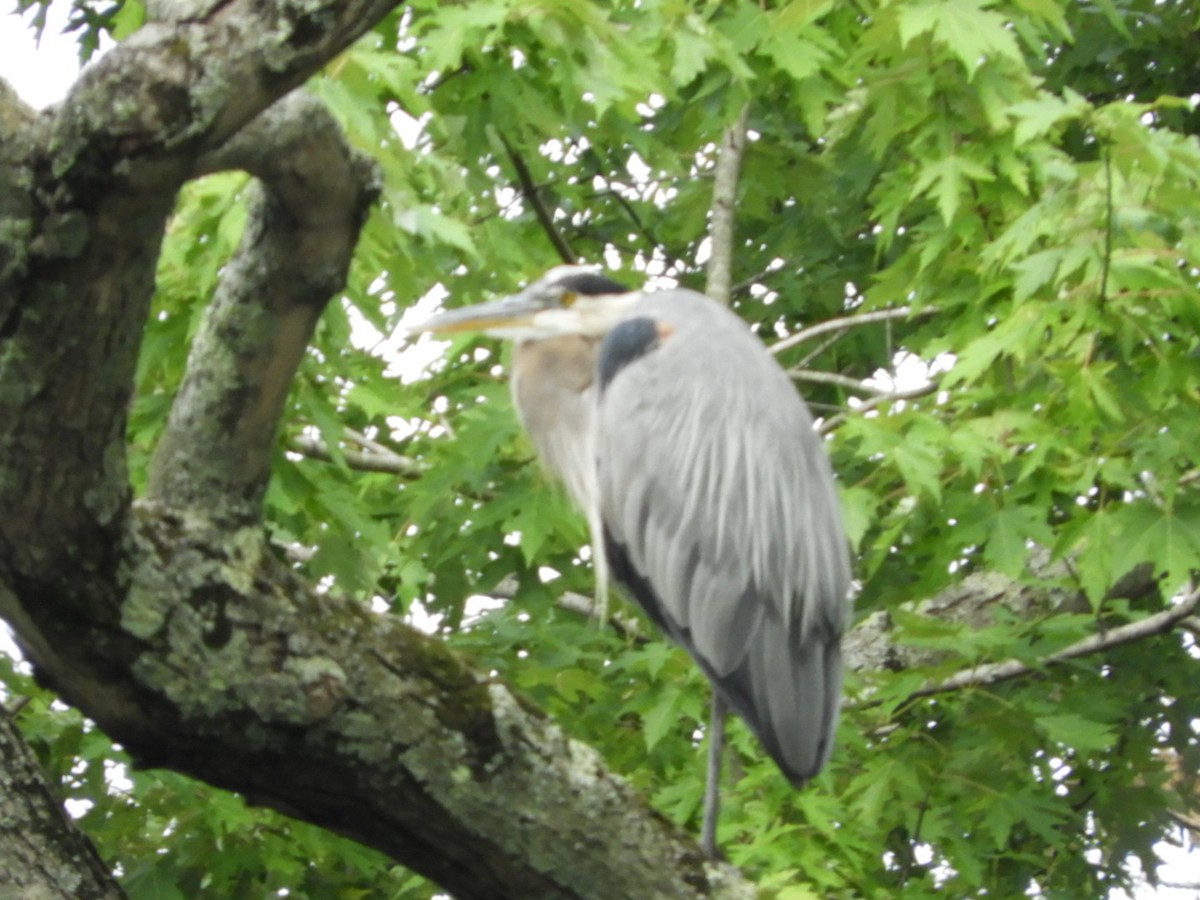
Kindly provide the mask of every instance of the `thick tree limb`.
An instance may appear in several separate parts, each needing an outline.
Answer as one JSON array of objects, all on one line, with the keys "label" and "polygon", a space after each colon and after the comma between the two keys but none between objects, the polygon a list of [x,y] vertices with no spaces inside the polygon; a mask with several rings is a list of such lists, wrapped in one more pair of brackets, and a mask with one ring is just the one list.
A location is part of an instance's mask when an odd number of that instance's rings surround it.
[{"label": "thick tree limb", "polygon": [[22,577],[58,579],[59,574],[84,569],[107,572],[115,562],[109,549],[119,532],[129,493],[124,463],[125,420],[141,328],[147,313],[159,245],[175,193],[196,168],[197,158],[221,146],[254,116],[366,30],[395,2],[311,0],[233,0],[218,4],[189,4],[182,19],[151,23],[83,73],[62,105],[6,136],[6,152],[23,161],[1,185],[0,207],[16,211],[0,239],[10,247],[0,257],[12,260],[0,285],[0,334],[4,339],[0,368],[8,390],[0,400],[0,467],[12,475],[0,487],[0,500],[9,515],[0,526],[0,556]]},{"label": "thick tree limb", "polygon": [[[24,103],[8,83],[0,78],[0,161],[0,284],[5,283],[25,268],[30,250],[28,244],[34,229],[34,204],[28,190],[33,178],[29,155],[29,144],[36,119],[36,112]],[[0,292],[0,324],[9,322],[14,310],[17,297]]]},{"label": "thick tree limb", "polygon": [[693,839],[647,809],[622,779],[607,773],[595,752],[567,738],[555,724],[499,683],[473,670],[438,640],[353,603],[315,594],[266,551],[256,529],[246,529],[234,543],[226,530],[212,523],[146,504],[138,508],[129,537],[133,588],[120,625],[146,642],[133,672],[142,700],[115,733],[138,735],[127,746],[141,764],[177,768],[380,849],[464,897],[566,897],[687,896],[711,890],[718,896],[739,896],[732,870],[706,869]]},{"label": "thick tree limb", "polygon": [[314,98],[298,91],[281,100],[221,149],[202,158],[198,169],[240,168],[258,176],[261,184],[252,201],[248,225],[192,346],[187,372],[151,464],[147,498],[179,508],[203,508],[208,516],[236,522],[256,521],[269,472],[278,420],[292,377],[329,295],[343,285],[360,224],[374,193],[372,165],[347,147],[333,118]]},{"label": "thick tree limb", "polygon": [[206,515],[238,523],[256,521],[269,473],[279,416],[291,381],[316,323],[330,295],[343,285],[359,227],[375,192],[373,165],[347,147],[333,118],[315,98],[298,91],[281,100],[219,150],[200,158],[199,172],[238,167],[259,177],[246,229],[192,346],[186,375],[152,461],[146,498],[178,508],[203,508]]}]

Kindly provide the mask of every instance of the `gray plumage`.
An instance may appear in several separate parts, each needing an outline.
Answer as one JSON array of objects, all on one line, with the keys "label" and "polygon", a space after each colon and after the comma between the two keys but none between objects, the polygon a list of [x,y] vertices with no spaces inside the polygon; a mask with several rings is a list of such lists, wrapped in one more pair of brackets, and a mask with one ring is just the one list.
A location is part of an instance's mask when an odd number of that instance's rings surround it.
[{"label": "gray plumage", "polygon": [[787,376],[741,320],[711,299],[690,290],[633,293],[589,270],[560,266],[516,296],[444,314],[423,326],[425,331],[479,330],[514,339],[513,392],[520,417],[542,459],[588,515],[601,597],[608,567],[657,624],[690,653],[728,704],[736,710],[789,779],[798,784],[817,773],[829,756],[841,698],[841,640],[849,615],[849,559],[830,464],[808,411]]},{"label": "gray plumage", "polygon": [[686,648],[792,782],[813,777],[828,758],[840,700],[841,676],[840,640],[848,619],[849,559],[829,462],[808,412],[787,377],[754,335],[733,313],[701,294],[680,289],[643,295],[630,314],[668,323],[670,335],[616,373],[599,398],[596,437],[599,501],[612,571],[668,633]]},{"label": "gray plumage", "polygon": [[[532,441],[540,459],[563,483],[572,499],[585,509],[596,495],[596,469],[593,453],[580,453],[581,439],[590,441],[595,425],[595,375],[598,341],[575,335],[566,335],[547,339],[521,342],[514,351],[510,384],[518,417]],[[544,378],[545,372],[554,372],[554,378]]]}]

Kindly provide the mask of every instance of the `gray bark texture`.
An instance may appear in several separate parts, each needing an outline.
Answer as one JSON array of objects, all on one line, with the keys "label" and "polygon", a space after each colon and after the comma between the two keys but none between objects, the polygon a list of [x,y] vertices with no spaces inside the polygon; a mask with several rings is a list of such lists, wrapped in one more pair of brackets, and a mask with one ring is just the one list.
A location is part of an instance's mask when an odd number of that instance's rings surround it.
[{"label": "gray bark texture", "polygon": [[[748,897],[752,892],[730,867],[709,865],[692,839],[651,810],[586,747],[568,739],[550,719],[426,635],[303,584],[264,542],[259,515],[281,404],[321,309],[342,285],[362,219],[375,196],[374,166],[347,147],[328,113],[296,87],[397,4],[378,0],[227,0],[149,5],[154,21],[84,72],[63,104],[37,115],[0,87],[0,509],[0,615],[10,623],[41,678],[123,745],[139,765],[172,768],[376,847],[462,897]],[[133,503],[125,462],[125,419],[162,236],[177,191],[190,178],[231,167],[256,176],[249,222],[190,351],[186,375],[151,466],[146,495]]]},{"label": "gray bark texture", "polygon": [[6,713],[0,710],[0,897],[27,900],[118,900],[124,896],[87,838],[80,832],[58,804],[43,776],[36,759]]}]

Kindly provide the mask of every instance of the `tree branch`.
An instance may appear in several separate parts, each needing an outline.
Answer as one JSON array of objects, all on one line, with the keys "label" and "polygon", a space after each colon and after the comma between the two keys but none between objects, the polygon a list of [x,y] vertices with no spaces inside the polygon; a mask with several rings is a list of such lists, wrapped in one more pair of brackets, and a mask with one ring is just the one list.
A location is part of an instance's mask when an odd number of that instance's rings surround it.
[{"label": "tree branch", "polygon": [[[631,202],[616,188],[612,186],[613,181],[604,165],[604,161],[592,146],[583,147],[578,139],[571,138],[570,143],[579,155],[580,159],[588,162],[593,180],[599,177],[607,187],[590,194],[591,198],[611,197],[624,212],[637,232],[654,248],[659,249],[667,259],[669,265],[681,272],[688,271],[689,267],[682,255],[664,243],[653,228],[642,219]],[[613,240],[606,235],[605,240]]]},{"label": "tree branch", "polygon": [[[120,614],[120,545],[131,496],[125,460],[126,420],[142,329],[153,290],[156,259],[174,196],[203,154],[225,144],[249,119],[369,27],[393,3],[325,0],[230,0],[214,7],[189,5],[196,17],[150,24],[85,71],[62,104],[17,131],[3,144],[14,165],[3,176],[7,210],[16,211],[2,237],[18,246],[0,284],[0,382],[9,387],[0,395],[0,492],[0,602],[44,676],[68,695],[106,677],[105,672],[130,662],[135,645],[95,647],[79,636]],[[85,583],[110,586],[105,603]]]},{"label": "tree branch", "polygon": [[876,396],[888,396],[890,392],[882,391],[867,384],[863,380],[830,372],[800,368],[787,369],[787,374],[795,381],[826,384],[842,387],[854,392]]},{"label": "tree branch", "polygon": [[[1058,614],[1083,612],[1091,607],[1078,591],[1059,587],[1070,570],[1067,561],[1052,562],[1045,551],[1035,550],[1028,565],[1032,581],[1019,581],[995,572],[975,572],[933,597],[910,606],[921,615],[975,629],[984,628],[996,622],[1000,609],[1004,620],[1016,618],[1032,622]],[[908,701],[969,687],[990,685],[1043,672],[1046,667],[1165,633],[1183,626],[1200,604],[1200,589],[1167,609],[1130,623],[1091,635],[1032,664],[1015,660],[966,668],[941,681],[928,683],[909,695]],[[947,651],[906,645],[893,639],[893,623],[888,611],[875,611],[856,624],[845,637],[844,655],[849,671],[902,671],[945,662]],[[1107,591],[1106,599],[1146,597],[1159,589],[1151,566],[1143,565],[1133,568]],[[846,704],[846,708],[865,708],[877,705],[869,695]]]},{"label": "tree branch", "polygon": [[[463,897],[570,897],[685,896],[702,889],[720,896],[744,896],[746,888],[729,868],[709,869],[691,838],[646,808],[623,780],[605,770],[595,751],[565,737],[557,725],[486,674],[473,670],[440,641],[349,601],[315,593],[265,550],[255,530],[230,543],[228,532],[214,524],[144,503],[138,508],[129,537],[133,590],[122,622],[145,643],[130,686],[142,696],[123,722],[101,721],[143,764],[176,768],[379,849]],[[641,863],[629,859],[628,846],[638,846]]]},{"label": "tree branch", "polygon": [[978,666],[961,671],[938,683],[928,685],[911,693],[910,700],[970,687],[987,686],[1038,672],[1045,668],[1065,661],[1100,652],[1173,630],[1200,607],[1200,590],[1196,590],[1173,607],[1138,620],[1085,638],[1057,652],[1043,658],[1033,665],[1014,660]]},{"label": "tree branch", "polygon": [[533,210],[538,221],[563,263],[570,264],[577,262],[577,256],[554,224],[552,217],[541,199],[539,190],[526,163],[522,157],[508,141],[504,135],[500,135],[500,139],[513,166],[522,194]]},{"label": "tree branch", "polygon": [[279,416],[297,365],[330,295],[342,287],[362,219],[376,192],[373,163],[348,148],[335,121],[314,96],[296,91],[275,105],[218,151],[200,158],[199,173],[237,167],[257,176],[262,186],[252,199],[249,219],[240,245],[225,269],[189,354],[187,372],[151,463],[146,498],[178,507],[203,507],[206,514],[234,522],[257,521],[268,476]]},{"label": "tree branch", "polygon": [[749,107],[748,102],[724,132],[713,172],[713,194],[710,206],[709,225],[710,254],[707,267],[706,294],[726,306],[730,305],[731,299],[733,245],[734,241],[737,185],[746,138]]},{"label": "tree branch", "polygon": [[832,332],[843,332],[852,328],[874,323],[908,318],[915,316],[934,316],[937,311],[931,308],[915,310],[910,307],[899,308],[870,311],[833,319],[812,325],[776,342],[769,348],[770,352],[777,355],[816,337]]},{"label": "tree branch", "polygon": [[850,411],[839,413],[823,421],[817,429],[822,436],[830,433],[845,422],[851,414],[861,415],[872,409],[891,402],[913,399],[928,395],[937,392],[937,383],[931,382],[912,389],[879,394],[864,401],[857,407]]},{"label": "tree branch", "polygon": [[[23,101],[6,81],[0,78],[0,133],[5,137],[0,143],[0,284],[9,283],[24,271],[30,250],[28,243],[34,231],[34,206],[26,187],[33,179],[30,163],[30,147],[34,139],[36,112]],[[0,334],[5,331],[16,309],[18,298],[10,292],[0,290]]]},{"label": "tree branch", "polygon": [[[339,455],[350,469],[357,471],[387,473],[406,478],[416,478],[422,474],[423,468],[417,460],[394,452],[385,447],[377,446],[367,450],[339,449]],[[334,461],[334,455],[324,442],[314,437],[299,435],[291,441],[291,449],[310,458],[325,461]]]},{"label": "tree branch", "polygon": [[[389,0],[228,0],[219,4],[179,4],[177,20],[152,22],[84,71],[62,104],[5,140],[5,152],[19,156],[10,185],[17,213],[2,237],[18,248],[0,274],[0,330],[5,342],[0,378],[13,388],[0,397],[0,469],[13,476],[0,483],[0,503],[9,515],[0,526],[0,579],[46,581],[45,588],[65,601],[73,593],[67,584],[51,590],[70,571],[107,572],[115,563],[110,550],[129,504],[129,488],[125,464],[125,417],[131,393],[142,326],[148,313],[160,243],[176,192],[195,170],[196,158],[225,144],[245,124],[365,31],[396,2]],[[84,610],[60,617],[71,621]]]},{"label": "tree branch", "polygon": [[[611,604],[601,604],[593,597],[571,592],[565,592],[557,597],[556,604],[559,608],[577,614],[590,621],[594,621],[604,616],[603,623],[607,625],[624,640],[633,643],[645,643],[648,639],[646,632],[636,616],[613,608]],[[519,585],[515,577],[506,575],[493,589],[486,592],[489,597],[508,600],[517,597]]]}]

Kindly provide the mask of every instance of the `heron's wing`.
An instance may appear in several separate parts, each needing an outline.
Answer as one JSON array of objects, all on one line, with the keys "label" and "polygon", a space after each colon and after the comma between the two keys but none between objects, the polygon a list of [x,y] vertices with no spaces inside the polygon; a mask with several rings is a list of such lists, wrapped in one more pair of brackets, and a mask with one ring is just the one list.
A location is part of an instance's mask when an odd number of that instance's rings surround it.
[{"label": "heron's wing", "polygon": [[827,752],[840,694],[840,637],[847,619],[848,556],[828,460],[808,414],[791,383],[762,346],[733,314],[692,292],[674,291],[646,296],[635,313],[669,323],[674,332],[655,349],[635,359],[611,379],[600,398],[597,437],[600,502],[612,570],[657,621],[691,653],[789,776],[799,781],[818,770]]}]

